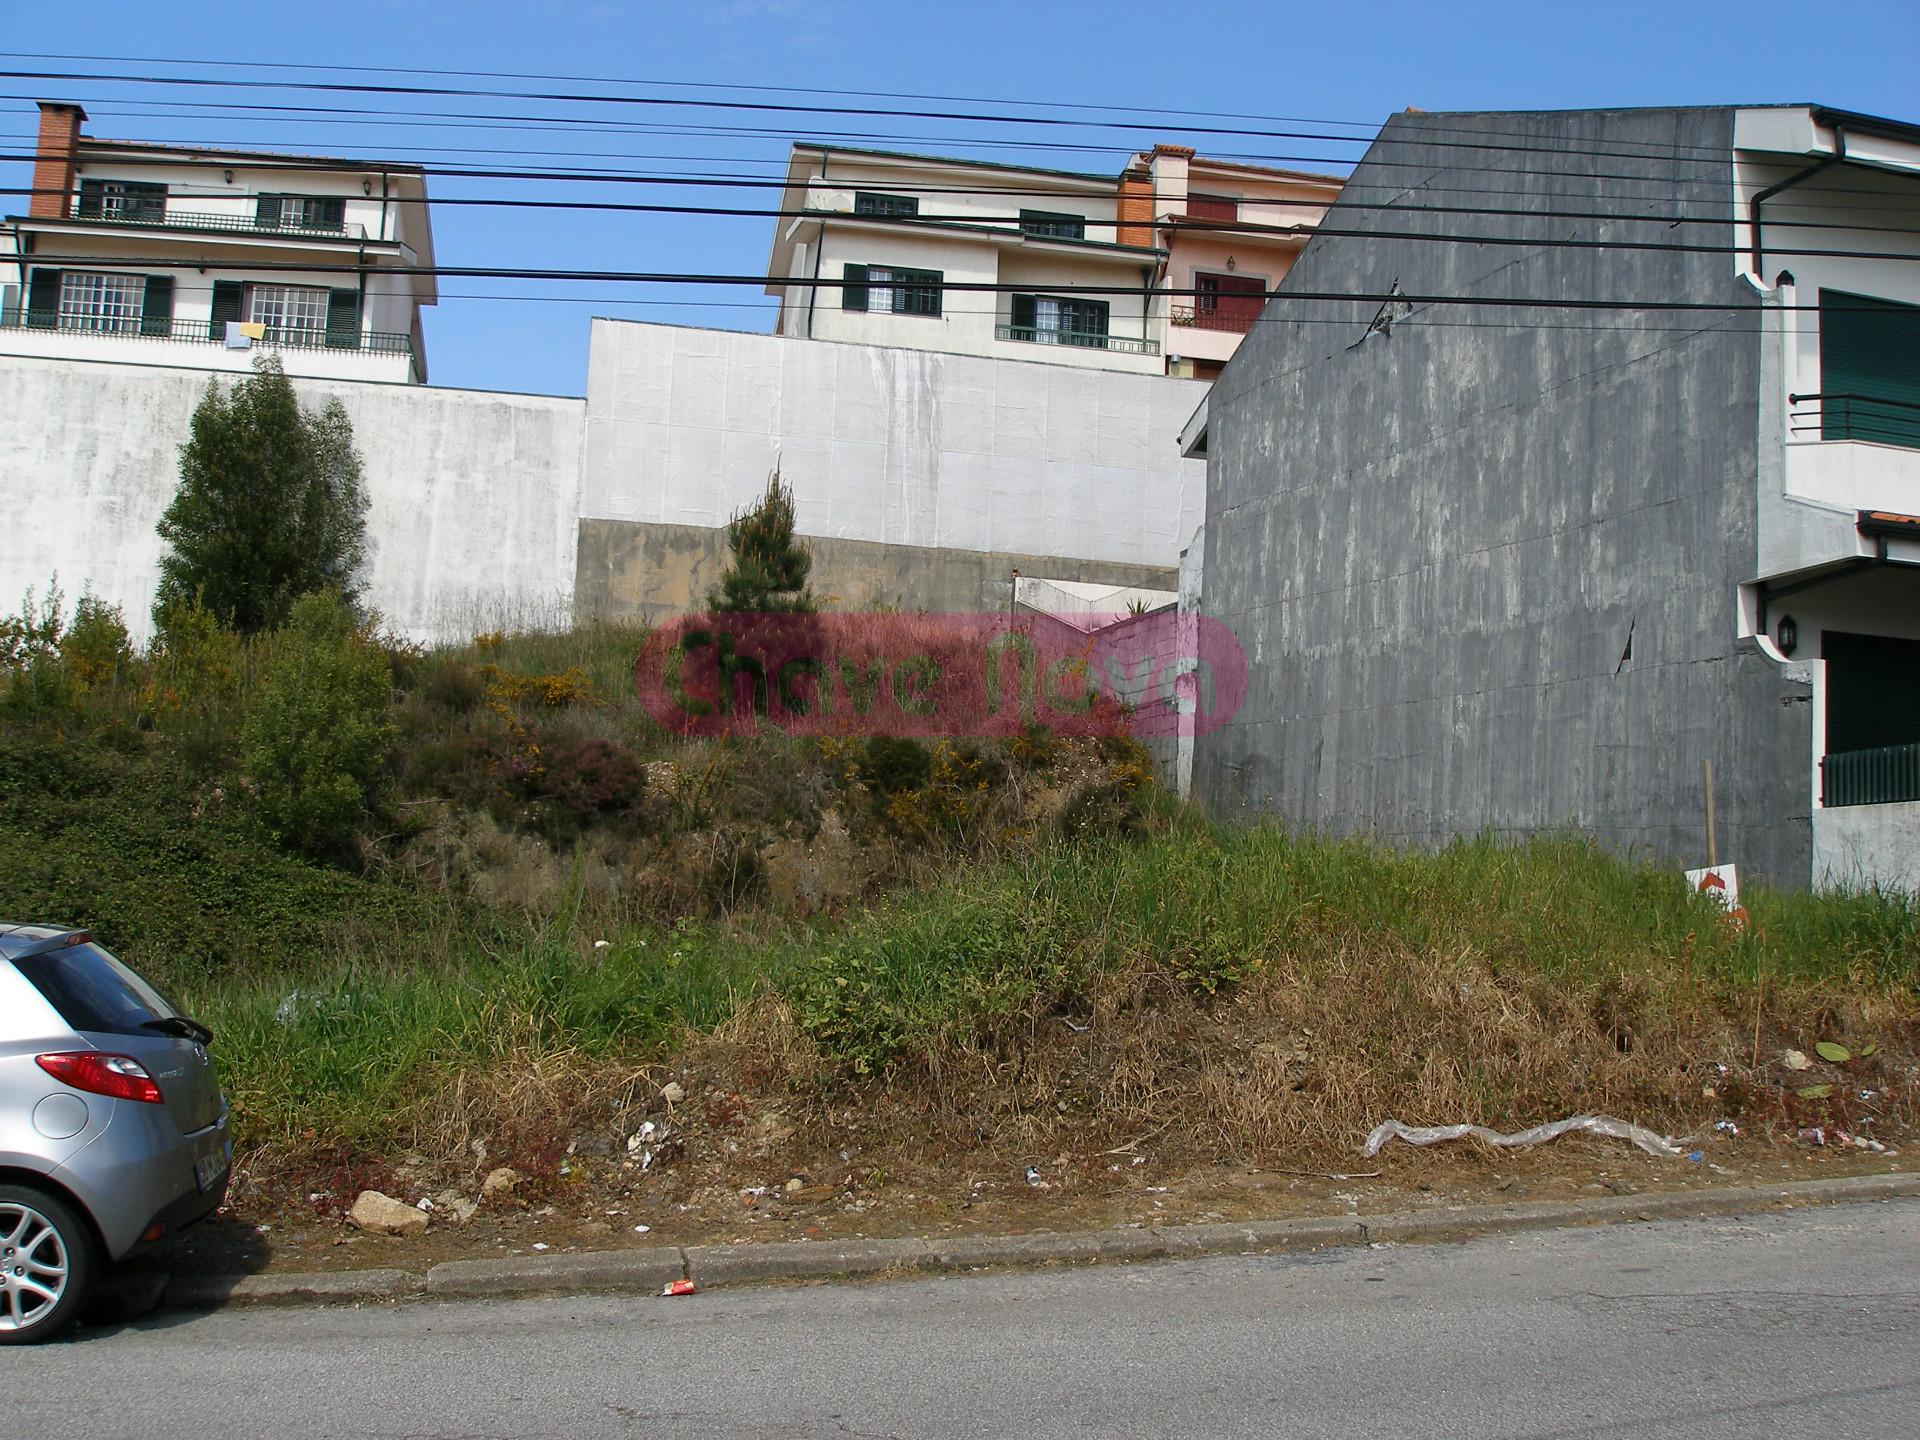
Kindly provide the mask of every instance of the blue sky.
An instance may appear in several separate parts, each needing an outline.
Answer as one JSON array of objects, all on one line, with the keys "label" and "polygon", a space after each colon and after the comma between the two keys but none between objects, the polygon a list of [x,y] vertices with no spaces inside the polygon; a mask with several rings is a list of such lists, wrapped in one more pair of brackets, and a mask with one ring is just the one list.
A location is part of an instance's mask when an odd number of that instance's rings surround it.
[{"label": "blue sky", "polygon": [[[1830,13],[1801,4],[1612,3],[1349,3],[1316,7],[1265,3],[880,5],[839,0],[725,0],[666,5],[655,0],[476,0],[355,7],[274,3],[153,4],[90,0],[83,6],[8,7],[6,68],[235,77],[208,61],[516,72],[728,87],[779,86],[979,97],[1034,114],[1036,102],[1294,117],[1375,125],[1392,111],[1811,101],[1920,121],[1913,79],[1920,56],[1920,5],[1866,0]],[[1112,172],[1125,150],[1168,138],[1337,172],[1361,147],[1263,138],[1174,136],[1145,117],[1123,128],[1066,133],[1086,151],[1009,148],[1008,142],[1054,142],[1061,129],[895,118],[648,109],[643,112],[501,100],[302,96],[273,90],[212,95],[111,82],[9,80],[0,90],[9,154],[31,147],[34,97],[81,99],[97,135],[505,166],[609,166],[652,173],[776,176],[794,134],[874,132],[873,145]],[[773,302],[754,287],[622,286],[449,279],[425,328],[435,384],[575,394],[584,390],[588,320],[596,313],[743,329],[769,329]],[[761,217],[619,215],[440,207],[434,217],[442,264],[758,275],[764,268],[774,221]],[[713,188],[563,185],[447,177],[431,182],[436,194],[715,203]],[[379,114],[274,118],[214,110],[209,103],[353,105]],[[431,109],[559,117],[570,123],[530,129],[507,119],[421,121]],[[34,52],[181,60],[176,66],[22,61]],[[776,192],[746,189],[719,203],[771,206]],[[695,128],[709,134],[608,129],[609,122]],[[0,162],[0,186],[24,186],[25,166]],[[528,90],[525,79],[432,82]],[[739,98],[727,88],[663,92],[706,99]],[[940,109],[925,102],[846,100],[850,103]],[[754,126],[775,134],[710,133],[720,126]]]}]

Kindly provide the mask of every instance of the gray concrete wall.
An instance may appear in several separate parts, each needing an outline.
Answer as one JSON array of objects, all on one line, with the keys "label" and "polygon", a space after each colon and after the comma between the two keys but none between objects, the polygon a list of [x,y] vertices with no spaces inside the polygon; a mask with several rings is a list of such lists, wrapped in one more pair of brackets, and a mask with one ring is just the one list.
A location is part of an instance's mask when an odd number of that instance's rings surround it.
[{"label": "gray concrete wall", "polygon": [[[1149,566],[1087,560],[1073,557],[904,545],[806,534],[813,560],[811,586],[824,607],[845,612],[883,607],[945,613],[1008,609],[1013,571],[1056,579],[1153,587],[1170,583],[1171,572]],[[707,590],[717,583],[729,560],[724,528],[586,518],[580,520],[576,592],[578,612],[584,617],[626,617],[658,621],[704,607]]]},{"label": "gray concrete wall", "polygon": [[[1756,298],[1726,252],[1565,247],[1561,239],[1729,245],[1731,112],[1686,110],[1538,115],[1400,115],[1382,132],[1326,223],[1374,231],[1368,239],[1316,235],[1281,290],[1454,296],[1687,300],[1727,306],[1716,313],[1418,305],[1386,335],[1364,339],[1378,303],[1274,301],[1212,393],[1204,610],[1235,629],[1253,665],[1250,699],[1232,724],[1197,741],[1194,792],[1215,811],[1270,809],[1291,823],[1429,845],[1463,834],[1583,827],[1617,850],[1697,863],[1702,853],[1700,761],[1716,762],[1721,858],[1776,883],[1807,884],[1810,864],[1808,694],[1738,634],[1738,583],[1754,575],[1759,363]],[[1601,213],[1619,218],[1438,213],[1425,206]],[[1519,237],[1521,246],[1413,238],[1429,235]]]},{"label": "gray concrete wall", "polygon": [[[577,400],[298,377],[293,383],[303,405],[314,408],[337,396],[352,420],[369,499],[367,599],[394,628],[420,641],[462,638],[493,627],[564,626],[571,617],[584,404]],[[70,602],[86,590],[121,608],[137,639],[147,636],[163,547],[154,527],[178,486],[177,452],[212,378],[203,370],[0,355],[0,612],[11,612],[28,585],[44,590],[55,573]]]},{"label": "gray concrete wall", "polygon": [[795,494],[797,528],[816,545],[816,588],[848,607],[880,602],[937,610],[978,608],[982,580],[1008,580],[1012,568],[1047,578],[1133,583],[1148,573],[1171,572],[1202,511],[1205,466],[1180,456],[1176,436],[1207,387],[1199,382],[1005,359],[596,319],[591,338],[580,582],[584,604],[642,614],[673,613],[697,598],[716,573],[718,527],[759,497],[776,463]]}]

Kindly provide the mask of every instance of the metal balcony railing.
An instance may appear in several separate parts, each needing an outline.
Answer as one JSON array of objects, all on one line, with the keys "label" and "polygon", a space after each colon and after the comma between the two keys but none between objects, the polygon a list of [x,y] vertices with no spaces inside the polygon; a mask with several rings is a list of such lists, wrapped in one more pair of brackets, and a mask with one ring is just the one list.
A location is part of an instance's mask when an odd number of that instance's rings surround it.
[{"label": "metal balcony railing", "polygon": [[1236,314],[1190,306],[1173,306],[1170,317],[1172,325],[1214,331],[1247,334],[1258,317],[1247,314]]},{"label": "metal balcony railing", "polygon": [[1920,742],[1901,745],[1827,754],[1822,761],[1822,802],[1827,808],[1920,801]]},{"label": "metal balcony railing", "polygon": [[[42,330],[66,334],[117,339],[170,341],[194,343],[225,343],[225,324],[215,327],[210,321],[139,317],[82,317],[39,311],[14,311],[0,317],[0,328]],[[270,328],[266,337],[252,342],[256,345],[277,348],[353,350],[379,354],[413,355],[410,335],[391,332],[287,328]]]},{"label": "metal balcony railing", "polygon": [[1066,331],[1036,327],[998,324],[995,331],[997,339],[1023,342],[1102,349],[1120,353],[1144,355],[1156,355],[1161,352],[1158,343],[1154,341],[1089,332]]},{"label": "metal balcony railing", "polygon": [[101,223],[134,227],[292,236],[339,240],[365,240],[367,236],[364,225],[343,222],[331,225],[286,221],[261,223],[256,214],[228,214],[182,211],[168,207],[163,212],[150,207],[133,207],[108,214],[76,202],[72,208],[71,218]]},{"label": "metal balcony railing", "polygon": [[1789,426],[1792,437],[1832,440],[1858,440],[1920,449],[1920,404],[1890,398],[1842,392],[1790,394]]}]

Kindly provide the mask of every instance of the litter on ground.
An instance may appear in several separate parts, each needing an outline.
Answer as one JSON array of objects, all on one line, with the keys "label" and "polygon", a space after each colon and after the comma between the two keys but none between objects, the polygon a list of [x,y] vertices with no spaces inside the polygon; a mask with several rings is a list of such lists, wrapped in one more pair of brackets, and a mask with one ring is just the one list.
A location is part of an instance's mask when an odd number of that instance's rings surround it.
[{"label": "litter on ground", "polygon": [[1369,1134],[1361,1153],[1373,1158],[1390,1140],[1398,1138],[1418,1147],[1474,1136],[1499,1147],[1528,1147],[1549,1141],[1579,1129],[1607,1137],[1628,1140],[1650,1154],[1678,1158],[1685,1154],[1669,1137],[1660,1136],[1644,1127],[1606,1116],[1576,1116],[1506,1135],[1483,1126],[1467,1124],[1433,1127],[1408,1127],[1395,1120],[1384,1121]]}]

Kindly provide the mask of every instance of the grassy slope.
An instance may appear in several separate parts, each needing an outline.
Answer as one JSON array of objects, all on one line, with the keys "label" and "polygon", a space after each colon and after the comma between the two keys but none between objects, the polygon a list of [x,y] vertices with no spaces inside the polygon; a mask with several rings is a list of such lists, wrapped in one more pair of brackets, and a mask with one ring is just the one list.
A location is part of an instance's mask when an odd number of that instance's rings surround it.
[{"label": "grassy slope", "polygon": [[[419,1150],[452,1163],[475,1136],[509,1152],[535,1129],[574,1126],[651,1064],[710,1054],[722,1083],[780,1089],[796,1111],[843,1099],[911,1108],[923,1132],[1000,1129],[1049,1143],[1171,1127],[1220,1152],[1342,1150],[1382,1116],[1518,1124],[1586,1108],[1677,1124],[1741,1097],[1789,1122],[1809,1110],[1845,1122],[1848,1093],[1801,1105],[1770,1068],[1782,1042],[1876,1041],[1880,1056],[1846,1073],[1911,1101],[1920,911],[1903,897],[1747,894],[1751,927],[1734,932],[1674,874],[1605,858],[1578,839],[1459,844],[1437,855],[1392,855],[1366,844],[1211,826],[1166,803],[1141,837],[997,841],[971,860],[932,849],[910,871],[925,882],[828,922],[727,905],[720,918],[645,924],[645,904],[611,908],[565,894],[534,911],[416,885],[397,870],[352,873],[283,856],[249,815],[220,735],[138,731],[130,722],[138,673],[111,699],[63,714],[10,713],[0,731],[0,913],[86,923],[214,1024],[245,1140],[287,1152]],[[398,657],[402,743],[450,748],[442,797],[497,773],[505,718],[482,685],[489,665],[516,676],[582,674],[598,704],[519,713],[550,756],[586,735],[659,756],[663,742],[624,700],[635,635],[598,626],[569,635],[496,637],[459,650]],[[668,808],[689,824],[791,834],[800,750],[774,742],[699,759],[700,789]],[[572,852],[577,878],[637,842],[631,816],[613,842]]]}]

